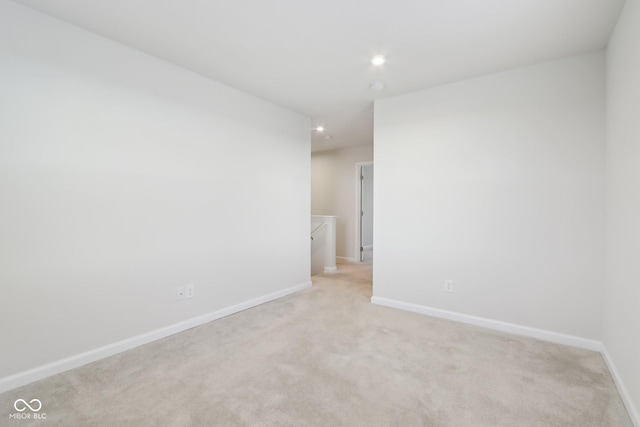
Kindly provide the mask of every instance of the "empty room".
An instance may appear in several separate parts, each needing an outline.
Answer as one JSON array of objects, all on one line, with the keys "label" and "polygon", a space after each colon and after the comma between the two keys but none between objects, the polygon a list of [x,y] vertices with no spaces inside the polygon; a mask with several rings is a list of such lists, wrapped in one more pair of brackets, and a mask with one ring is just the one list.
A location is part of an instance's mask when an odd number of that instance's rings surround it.
[{"label": "empty room", "polygon": [[339,1],[307,2],[292,0],[180,1],[0,0],[0,426],[509,426],[640,427],[640,0]]}]

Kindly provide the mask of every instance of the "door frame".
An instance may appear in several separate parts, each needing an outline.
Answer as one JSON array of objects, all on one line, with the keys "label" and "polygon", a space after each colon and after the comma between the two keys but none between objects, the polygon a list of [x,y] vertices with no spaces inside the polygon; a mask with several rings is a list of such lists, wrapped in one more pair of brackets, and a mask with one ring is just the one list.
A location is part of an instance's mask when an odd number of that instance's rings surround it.
[{"label": "door frame", "polygon": [[[356,227],[355,228],[355,244],[356,256],[354,257],[358,262],[362,262],[361,240],[362,228],[362,201],[361,180],[362,166],[374,165],[374,161],[367,161],[365,162],[357,162],[355,165],[355,220]],[[374,177],[375,175],[375,168],[374,170]]]}]

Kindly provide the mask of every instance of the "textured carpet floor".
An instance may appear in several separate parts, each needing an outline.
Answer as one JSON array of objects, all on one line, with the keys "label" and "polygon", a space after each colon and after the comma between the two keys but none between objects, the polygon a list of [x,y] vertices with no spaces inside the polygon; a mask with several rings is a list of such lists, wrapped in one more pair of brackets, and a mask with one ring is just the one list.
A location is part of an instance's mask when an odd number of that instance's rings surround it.
[{"label": "textured carpet floor", "polygon": [[[305,291],[0,395],[0,425],[123,426],[408,426],[536,426],[623,427],[632,426],[600,354],[395,310],[370,304],[371,288],[371,265],[341,265],[337,274],[314,277],[314,287]],[[41,399],[47,420],[33,421],[8,419],[16,399]]]}]

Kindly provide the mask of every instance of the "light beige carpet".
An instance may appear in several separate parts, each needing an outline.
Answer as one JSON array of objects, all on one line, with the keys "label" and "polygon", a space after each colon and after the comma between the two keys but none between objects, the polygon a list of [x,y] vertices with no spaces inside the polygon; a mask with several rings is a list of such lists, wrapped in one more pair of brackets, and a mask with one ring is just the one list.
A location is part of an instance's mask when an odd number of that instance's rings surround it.
[{"label": "light beige carpet", "polygon": [[[600,354],[395,310],[370,304],[371,288],[371,265],[340,265],[337,274],[315,276],[313,288],[92,364],[0,395],[0,425],[85,426],[458,426],[536,426],[623,427],[632,426]],[[46,421],[9,420],[15,399],[41,399]]]}]

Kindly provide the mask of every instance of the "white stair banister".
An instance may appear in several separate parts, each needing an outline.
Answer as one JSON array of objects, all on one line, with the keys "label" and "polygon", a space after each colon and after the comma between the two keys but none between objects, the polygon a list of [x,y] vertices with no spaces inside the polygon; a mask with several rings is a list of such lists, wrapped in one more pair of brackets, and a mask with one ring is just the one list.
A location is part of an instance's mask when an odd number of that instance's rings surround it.
[{"label": "white stair banister", "polygon": [[323,215],[311,215],[311,231],[312,229],[311,240],[313,241],[315,237],[322,233],[325,233],[323,257],[324,259],[324,273],[337,272],[336,261],[336,224],[337,216]]}]

